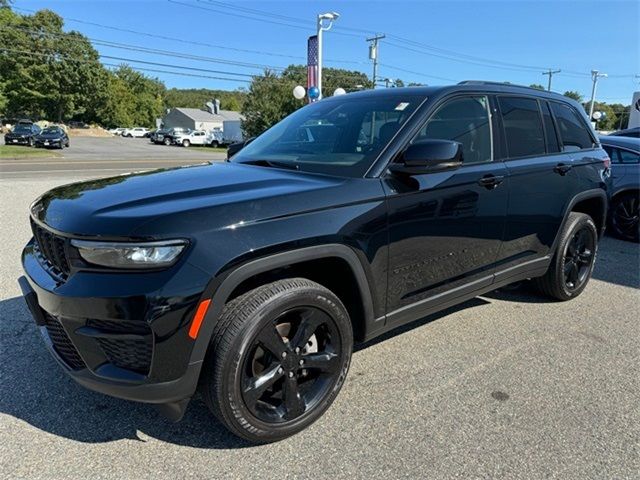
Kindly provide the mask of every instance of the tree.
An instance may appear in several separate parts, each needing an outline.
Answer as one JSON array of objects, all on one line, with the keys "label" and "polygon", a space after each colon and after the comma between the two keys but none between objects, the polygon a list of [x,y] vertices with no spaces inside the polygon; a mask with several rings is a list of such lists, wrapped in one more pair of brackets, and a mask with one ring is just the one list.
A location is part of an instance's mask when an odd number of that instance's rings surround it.
[{"label": "tree", "polygon": [[[290,65],[280,74],[266,70],[262,76],[254,77],[248,90],[242,111],[245,117],[243,124],[244,135],[251,136],[258,135],[297,109],[304,105],[304,101],[296,100],[291,92],[296,85],[306,85],[307,69],[302,65]],[[371,84],[366,75],[360,72],[326,67],[323,71],[323,89],[325,96],[331,95],[335,89],[340,87],[348,91],[358,90],[362,88],[370,88]]]},{"label": "tree", "polygon": [[246,92],[239,90],[229,91],[205,89],[179,89],[173,88],[166,91],[165,106],[167,108],[181,107],[192,108],[203,108],[206,102],[212,101],[214,99],[219,99],[221,103],[221,108],[225,110],[241,111],[244,100],[246,96]]},{"label": "tree", "polygon": [[100,92],[104,91],[106,72],[99,60],[99,55],[87,38],[76,32],[64,33],[63,28],[63,19],[50,10],[41,10],[32,15],[18,15],[9,8],[0,8],[0,24],[4,25],[0,32],[0,45],[8,45],[12,52],[0,54],[0,78],[5,82],[6,102],[6,114],[12,116],[25,115],[36,118],[47,118],[58,121],[76,116],[88,117],[100,101]]},{"label": "tree", "polygon": [[404,87],[405,85],[403,80],[399,79],[395,79],[393,82],[393,87]]},{"label": "tree", "polygon": [[563,95],[572,99],[580,103],[582,103],[583,99],[583,97],[579,92],[575,91],[565,91]]},{"label": "tree", "polygon": [[165,93],[165,87],[163,83],[156,79],[148,77],[126,65],[122,64],[114,71],[109,73],[109,78],[106,86],[107,90],[107,100],[97,112],[104,126],[139,126],[154,127],[156,118],[160,117],[164,110],[163,101]]},{"label": "tree", "polygon": [[546,90],[546,89],[543,85],[533,83],[535,84],[530,84],[529,87],[532,88],[540,90]]}]

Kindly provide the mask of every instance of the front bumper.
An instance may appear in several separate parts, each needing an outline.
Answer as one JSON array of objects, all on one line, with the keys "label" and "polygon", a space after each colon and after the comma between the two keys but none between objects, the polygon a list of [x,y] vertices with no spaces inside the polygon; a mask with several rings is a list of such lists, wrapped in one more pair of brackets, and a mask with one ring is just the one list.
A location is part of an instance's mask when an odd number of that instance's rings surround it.
[{"label": "front bumper", "polygon": [[7,137],[5,134],[5,138],[4,140],[6,145],[29,145],[30,138],[28,137]]},{"label": "front bumper", "polygon": [[25,276],[18,280],[26,301],[48,349],[67,374],[80,384],[92,390],[124,399],[157,404],[182,404],[195,393],[203,359],[192,356],[194,342],[188,335],[189,325],[208,279],[201,271],[185,261],[163,271],[126,273],[76,272],[63,282],[51,274],[34,249],[32,240],[24,249],[22,259]]},{"label": "front bumper", "polygon": [[50,148],[53,147],[60,147],[62,143],[62,139],[48,140],[36,139],[35,142],[35,146],[38,147]]}]

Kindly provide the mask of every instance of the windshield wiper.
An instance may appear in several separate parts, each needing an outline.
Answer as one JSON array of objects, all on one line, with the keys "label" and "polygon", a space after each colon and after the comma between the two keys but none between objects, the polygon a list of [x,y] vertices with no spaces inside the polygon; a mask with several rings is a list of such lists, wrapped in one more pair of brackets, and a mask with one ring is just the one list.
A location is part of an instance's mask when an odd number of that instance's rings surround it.
[{"label": "windshield wiper", "polygon": [[241,163],[244,163],[254,165],[260,165],[270,167],[281,168],[293,170],[299,170],[299,165],[289,162],[283,162],[261,159],[259,160],[250,160]]}]

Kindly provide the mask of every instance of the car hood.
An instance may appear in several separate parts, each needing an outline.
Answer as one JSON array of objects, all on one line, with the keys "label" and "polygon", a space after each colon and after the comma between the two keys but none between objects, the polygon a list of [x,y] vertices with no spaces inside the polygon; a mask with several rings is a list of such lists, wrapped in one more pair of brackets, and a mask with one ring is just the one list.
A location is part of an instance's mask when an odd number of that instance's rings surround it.
[{"label": "car hood", "polygon": [[[129,236],[151,238],[156,233],[152,225],[160,225],[163,233],[171,232],[171,225],[176,225],[176,235],[186,228],[190,230],[227,228],[239,221],[251,221],[275,218],[337,205],[336,197],[347,203],[357,202],[365,192],[347,185],[357,180],[302,173],[273,168],[227,163],[218,163],[131,174],[62,186],[45,193],[30,208],[34,219],[60,232],[81,236],[109,238],[123,238]],[[341,192],[330,192],[339,188]]]},{"label": "car hood", "polygon": [[64,136],[63,135],[58,133],[48,133],[46,134],[38,134],[35,138],[42,139],[51,140],[60,139]]}]

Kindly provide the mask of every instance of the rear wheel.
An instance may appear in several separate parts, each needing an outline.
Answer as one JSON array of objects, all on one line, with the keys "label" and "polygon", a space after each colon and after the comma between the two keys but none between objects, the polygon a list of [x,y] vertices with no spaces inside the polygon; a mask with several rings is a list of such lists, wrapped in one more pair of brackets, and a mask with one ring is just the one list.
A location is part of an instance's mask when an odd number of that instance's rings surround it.
[{"label": "rear wheel", "polygon": [[596,257],[598,237],[597,229],[591,217],[583,213],[571,212],[561,232],[557,249],[547,272],[541,277],[533,280],[542,293],[560,300],[568,300],[577,296],[583,291],[592,275]]},{"label": "rear wheel", "polygon": [[213,140],[210,145],[210,146],[214,148],[218,148],[219,146],[219,142],[217,140]]},{"label": "rear wheel", "polygon": [[171,145],[171,139],[167,137],[165,137],[163,141],[164,145],[169,146]]},{"label": "rear wheel", "polygon": [[640,200],[638,192],[627,192],[619,195],[614,199],[610,216],[610,227],[614,235],[624,240],[636,242],[640,242]]},{"label": "rear wheel", "polygon": [[280,440],[301,431],[320,417],[332,403],[343,385],[349,366],[353,342],[351,324],[346,309],[333,293],[315,282],[299,278],[279,281],[257,288],[233,300],[226,305],[216,325],[202,375],[202,387],[206,403],[219,420],[233,433],[252,442],[265,443]]}]

